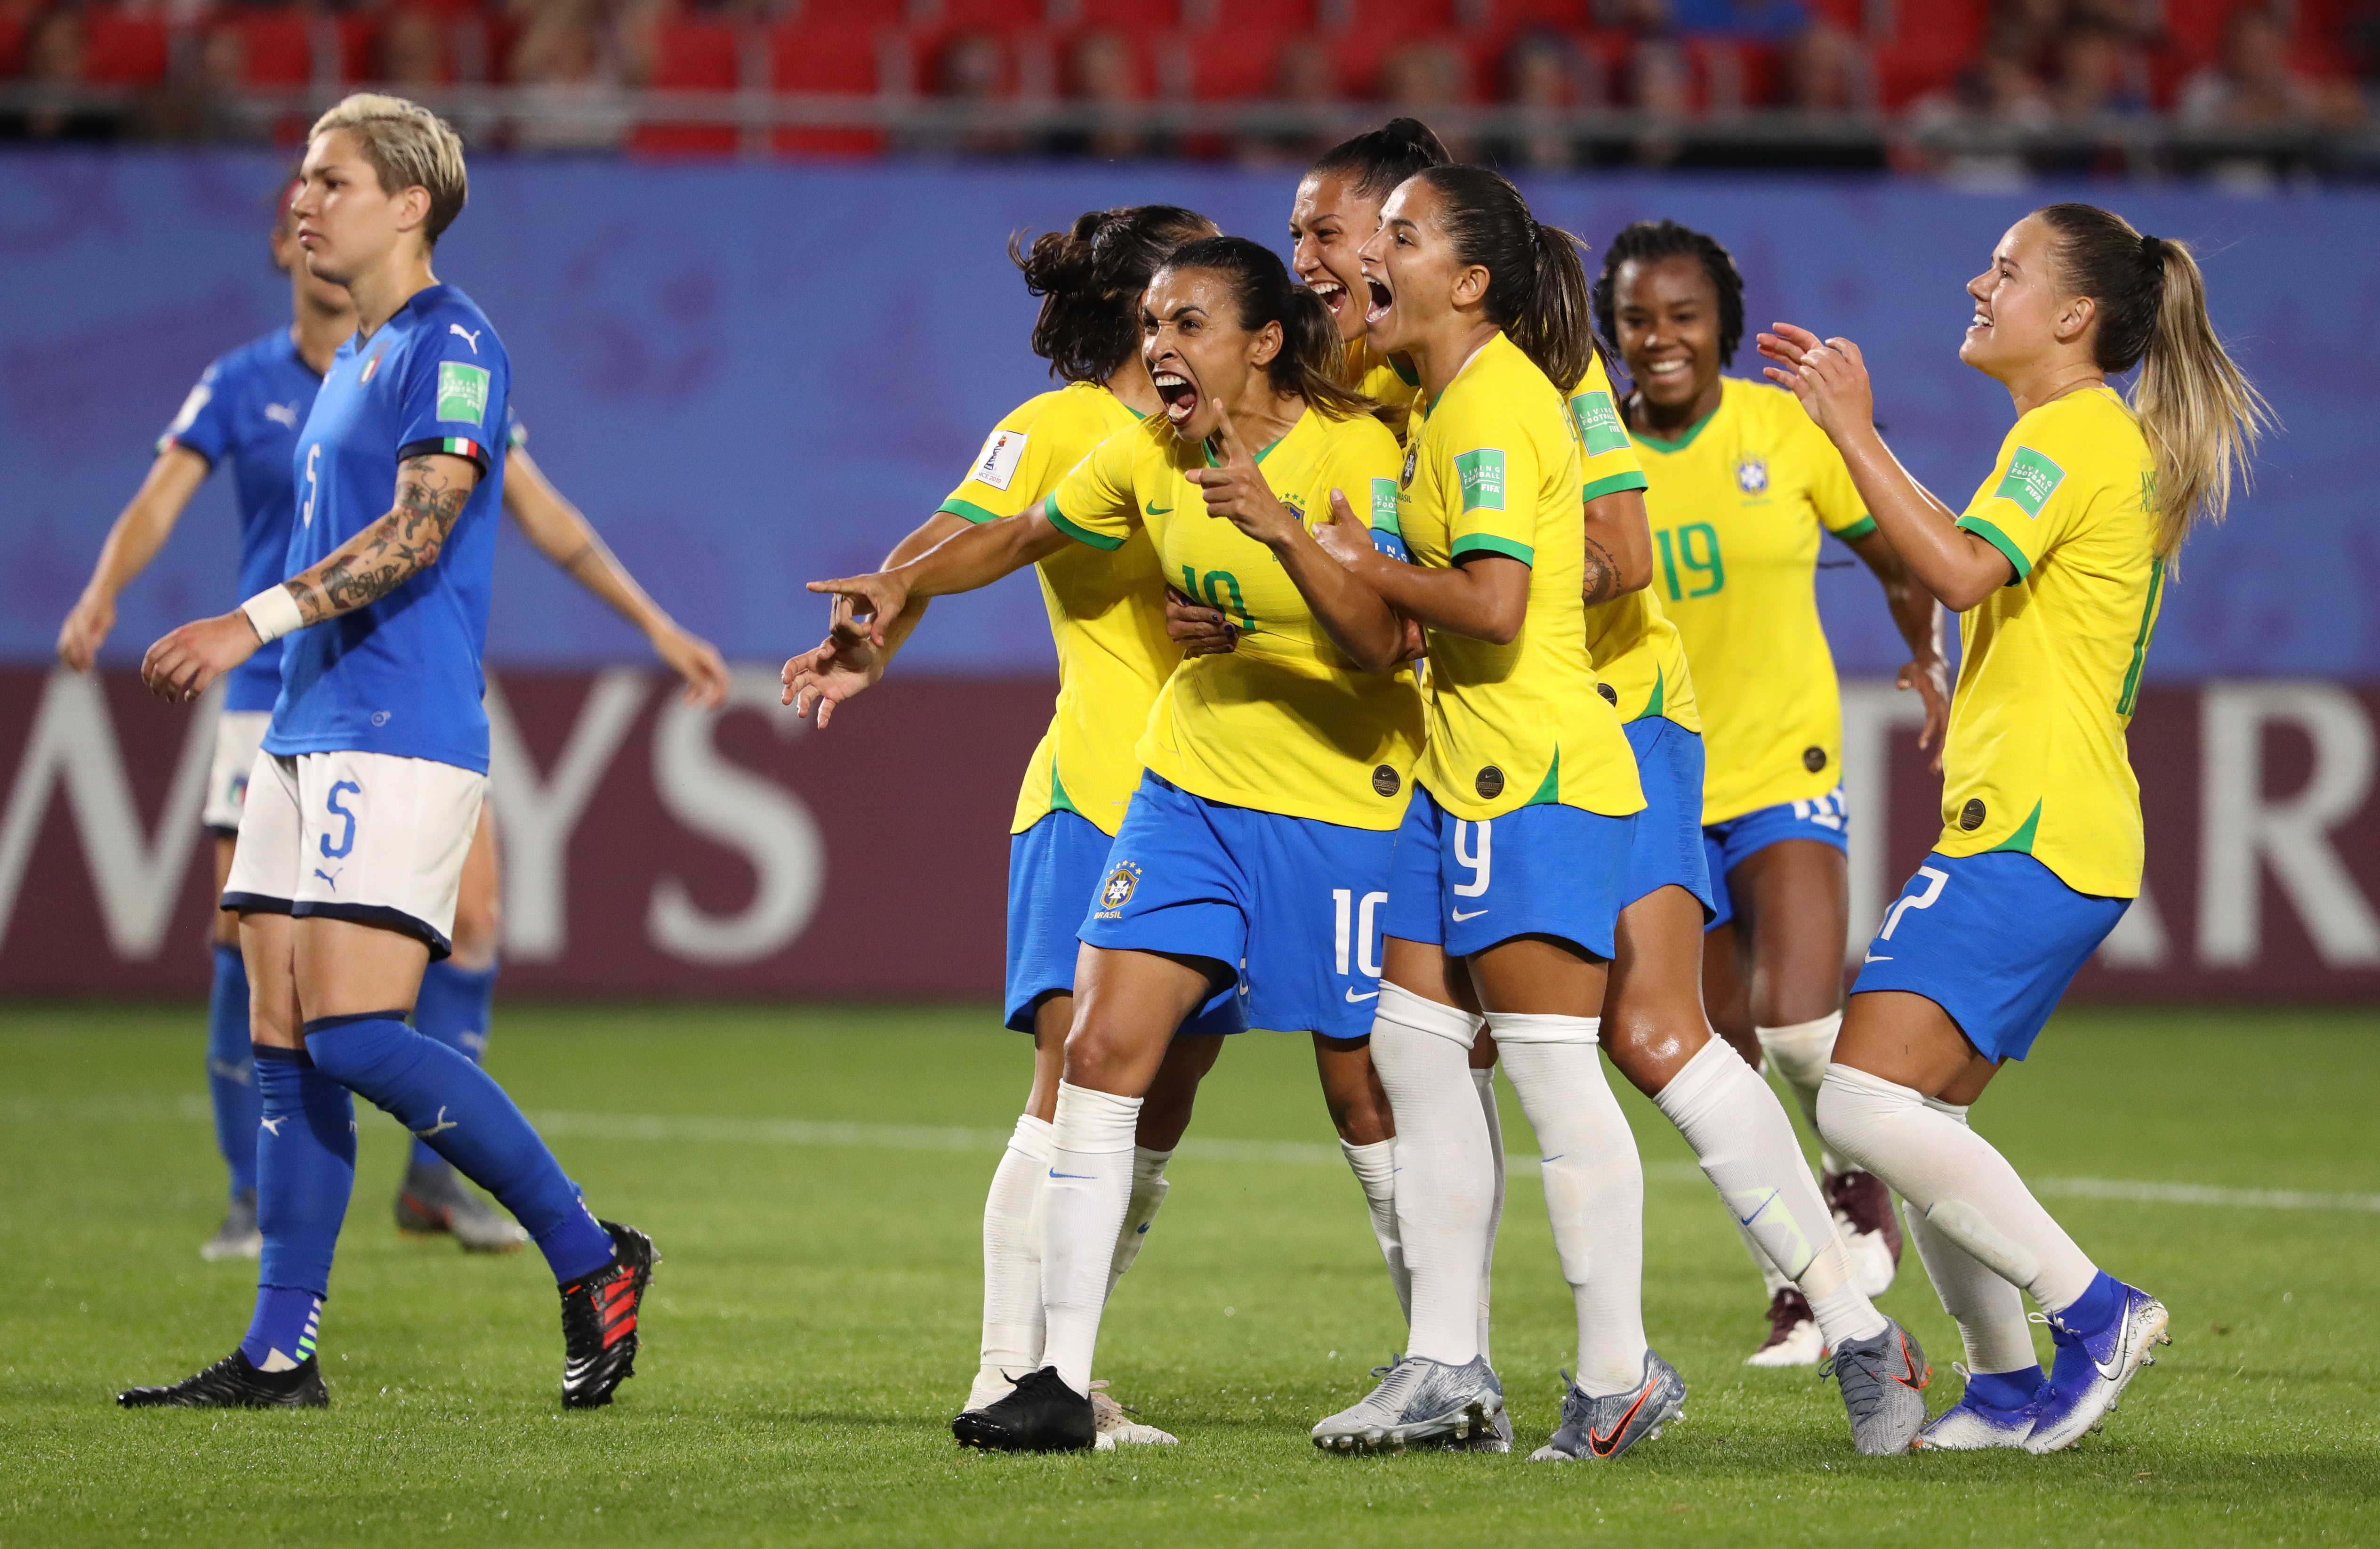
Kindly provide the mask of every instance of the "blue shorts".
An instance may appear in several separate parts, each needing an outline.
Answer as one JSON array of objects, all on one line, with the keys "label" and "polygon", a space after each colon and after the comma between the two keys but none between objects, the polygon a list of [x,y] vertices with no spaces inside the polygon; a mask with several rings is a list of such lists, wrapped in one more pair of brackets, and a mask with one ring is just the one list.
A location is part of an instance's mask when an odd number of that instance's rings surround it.
[{"label": "blue shorts", "polygon": [[1747,858],[1779,842],[1791,839],[1812,839],[1848,852],[1848,810],[1841,787],[1815,799],[1772,805],[1703,828],[1713,912],[1706,930],[1714,929],[1731,921],[1734,915],[1727,884],[1727,873]]},{"label": "blue shorts", "polygon": [[1500,817],[1474,823],[1453,817],[1416,781],[1405,820],[1398,832],[1385,933],[1405,940],[1441,946],[1450,956],[1467,957],[1524,933],[1557,937],[1598,959],[1610,959],[1639,817],[1614,818],[1556,803],[1526,805]]},{"label": "blue shorts", "polygon": [[1621,896],[1623,909],[1668,884],[1682,887],[1703,906],[1707,920],[1714,912],[1713,885],[1700,819],[1705,764],[1702,737],[1662,716],[1646,716],[1627,724],[1624,729],[1637,761],[1640,781],[1647,807],[1638,814]]},{"label": "blue shorts", "polygon": [[1200,798],[1145,771],[1078,929],[1081,942],[1099,948],[1141,950],[1210,958],[1239,973],[1239,1008],[1246,1026],[1281,1031],[1311,1031],[1342,1041],[1368,1037],[1378,991],[1380,906],[1386,902],[1396,835],[1271,813]]},{"label": "blue shorts", "polygon": [[1961,858],[1930,855],[1886,913],[1852,992],[1904,991],[1930,998],[1945,1010],[1977,1051],[1992,1060],[2024,1057],[2073,977],[2119,921],[2131,900],[2077,893],[2030,854],[1998,851]]},{"label": "blue shorts", "polygon": [[[1031,1032],[1038,1003],[1052,994],[1072,994],[1080,945],[1077,936],[1086,901],[1096,893],[1103,878],[1111,842],[1108,835],[1076,812],[1060,811],[1048,813],[1024,832],[1012,835],[1008,907],[1005,1023],[1011,1030]],[[1196,1033],[1232,1033],[1243,1031],[1235,990],[1220,994],[1180,1031]]]}]

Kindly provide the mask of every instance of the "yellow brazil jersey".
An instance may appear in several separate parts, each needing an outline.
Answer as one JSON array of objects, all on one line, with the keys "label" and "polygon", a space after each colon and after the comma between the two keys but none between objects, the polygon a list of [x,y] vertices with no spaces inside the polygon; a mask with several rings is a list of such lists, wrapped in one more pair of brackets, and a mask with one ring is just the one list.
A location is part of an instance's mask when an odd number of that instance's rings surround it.
[{"label": "yellow brazil jersey", "polygon": [[2077,892],[2108,897],[2137,896],[2143,867],[2143,823],[2126,738],[2161,599],[2165,563],[2155,555],[2151,452],[2135,418],[2113,391],[2102,387],[2074,393],[2024,414],[2008,434],[1996,465],[1958,523],[1999,548],[2016,569],[2012,582],[1961,616],[1962,657],[1945,750],[1942,854],[1956,857],[1998,850],[2030,853]]},{"label": "yellow brazil jersey", "polygon": [[[1036,567],[1060,663],[1060,689],[1051,723],[1032,756],[1016,804],[1011,832],[1022,833],[1052,811],[1074,811],[1112,836],[1119,828],[1141,767],[1135,746],[1156,695],[1181,654],[1167,636],[1156,552],[1145,536],[1136,534],[1111,555],[1097,555],[1070,544]],[[988,438],[969,476],[939,508],[972,522],[995,519],[1037,506],[1081,459],[1114,433],[1133,427],[1138,417],[1101,385],[1077,383],[1030,399],[1003,419]]]},{"label": "yellow brazil jersey", "polygon": [[[1184,660],[1160,690],[1136,752],[1148,770],[1199,797],[1251,809],[1376,831],[1393,829],[1403,816],[1424,731],[1419,696],[1410,675],[1362,673],[1332,644],[1272,552],[1222,518],[1208,517],[1203,492],[1186,474],[1211,462],[1203,446],[1183,443],[1162,419],[1154,419],[1111,437],[1062,481],[1042,507],[1053,525],[1094,549],[1118,552],[1146,532],[1167,579],[1226,615],[1241,630],[1234,652]],[[1400,457],[1393,436],[1370,415],[1335,421],[1309,409],[1284,436],[1257,454],[1258,466],[1277,496],[1307,522],[1329,519],[1330,491],[1342,490],[1357,510],[1392,492]]]},{"label": "yellow brazil jersey", "polygon": [[1840,707],[1837,676],[1817,612],[1814,578],[1824,531],[1853,539],[1875,530],[1840,456],[1789,391],[1728,377],[1718,408],[1674,442],[1637,437],[1651,482],[1645,499],[1655,541],[1653,594],[1683,638],[1703,719],[1706,763],[1704,822],[1718,823],[1767,807],[1822,797],[1840,782]]},{"label": "yellow brazil jersey", "polygon": [[[1586,643],[1598,677],[1623,723],[1652,716],[1663,716],[1692,731],[1701,731],[1685,650],[1677,628],[1666,616],[1653,590],[1648,586],[1587,610]],[[1567,398],[1581,446],[1583,503],[1624,491],[1646,489],[1648,482],[1623,424],[1599,354]]]},{"label": "yellow brazil jersey", "polygon": [[1578,440],[1561,396],[1519,348],[1500,333],[1478,350],[1434,402],[1417,408],[1399,498],[1399,528],[1415,564],[1444,567],[1477,554],[1514,557],[1531,566],[1527,613],[1519,637],[1503,646],[1431,629],[1428,740],[1419,777],[1440,804],[1461,819],[1490,819],[1526,805],[1557,802],[1616,817],[1644,807],[1633,758],[1614,709],[1600,695],[1585,645]]}]

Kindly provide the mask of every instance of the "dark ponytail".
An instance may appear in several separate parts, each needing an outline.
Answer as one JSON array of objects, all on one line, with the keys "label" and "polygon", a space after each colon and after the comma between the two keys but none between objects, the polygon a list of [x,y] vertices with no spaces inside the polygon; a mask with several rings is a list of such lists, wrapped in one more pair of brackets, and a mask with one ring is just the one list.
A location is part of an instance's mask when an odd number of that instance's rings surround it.
[{"label": "dark ponytail", "polygon": [[1590,290],[1581,255],[1585,244],[1568,232],[1536,222],[1520,191],[1503,177],[1480,167],[1450,165],[1428,168],[1415,176],[1439,195],[1438,226],[1450,240],[1457,264],[1484,266],[1490,274],[1483,310],[1565,395],[1584,378],[1597,356]]},{"label": "dark ponytail", "polygon": [[1189,242],[1177,249],[1162,267],[1171,272],[1198,271],[1220,276],[1231,288],[1239,326],[1252,333],[1277,322],[1284,334],[1282,347],[1265,369],[1276,392],[1296,395],[1328,418],[1345,421],[1372,411],[1372,401],[1341,384],[1345,349],[1326,304],[1310,288],[1293,279],[1279,256],[1267,247],[1245,238],[1217,237]]},{"label": "dark ponytail", "polygon": [[1312,178],[1334,176],[1349,178],[1353,192],[1370,200],[1384,200],[1398,185],[1426,168],[1449,165],[1451,159],[1441,140],[1427,125],[1413,117],[1396,117],[1381,128],[1354,136],[1326,152],[1310,165],[1305,176]]},{"label": "dark ponytail", "polygon": [[1072,382],[1103,382],[1136,352],[1139,337],[1138,302],[1155,272],[1180,244],[1211,235],[1217,227],[1205,217],[1181,207],[1158,204],[1088,212],[1078,217],[1069,231],[1044,233],[1026,248],[1021,234],[1012,238],[1008,253],[1024,275],[1029,292],[1044,299],[1030,341],[1034,351],[1050,361],[1052,377]]},{"label": "dark ponytail", "polygon": [[2274,422],[2268,404],[2228,357],[2208,317],[2203,274],[2185,242],[2142,234],[2119,214],[2083,203],[2066,201],[2034,212],[2054,232],[2067,293],[2095,302],[2095,364],[2108,374],[2141,367],[2130,398],[2152,453],[2158,522],[2156,554],[2170,560],[2198,519],[2220,521],[2227,513],[2235,471],[2244,486],[2257,438]]},{"label": "dark ponytail", "polygon": [[1609,244],[1593,294],[1594,313],[1602,340],[1616,347],[1616,276],[1621,267],[1629,262],[1652,262],[1678,256],[1695,260],[1711,282],[1718,299],[1718,348],[1720,363],[1731,362],[1744,332],[1743,280],[1729,250],[1716,239],[1666,219],[1658,222],[1638,221],[1623,228]]}]

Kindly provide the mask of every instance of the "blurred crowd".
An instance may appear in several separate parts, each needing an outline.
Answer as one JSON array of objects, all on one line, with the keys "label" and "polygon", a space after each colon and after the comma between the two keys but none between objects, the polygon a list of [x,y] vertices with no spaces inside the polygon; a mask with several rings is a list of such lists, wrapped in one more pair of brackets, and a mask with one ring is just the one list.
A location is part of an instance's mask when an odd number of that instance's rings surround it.
[{"label": "blurred crowd", "polygon": [[1893,168],[1969,182],[2007,182],[2046,174],[2209,176],[2246,186],[2299,177],[2380,175],[2367,145],[2380,79],[2380,0],[351,0],[222,6],[206,0],[0,0],[0,140],[289,140],[336,93],[370,82],[441,104],[475,140],[527,150],[1301,160],[1359,123],[1395,111],[1427,116],[1463,153],[1509,165],[1779,165]]}]

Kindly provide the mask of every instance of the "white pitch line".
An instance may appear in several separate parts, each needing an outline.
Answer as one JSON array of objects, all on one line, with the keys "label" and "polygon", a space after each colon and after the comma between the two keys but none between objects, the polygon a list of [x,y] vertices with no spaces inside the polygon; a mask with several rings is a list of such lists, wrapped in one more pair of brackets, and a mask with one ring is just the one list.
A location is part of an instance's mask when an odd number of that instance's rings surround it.
[{"label": "white pitch line", "polygon": [[[789,1119],[544,1112],[530,1116],[540,1131],[548,1136],[671,1142],[721,1143],[821,1148],[992,1153],[1005,1148],[1008,1132],[988,1129]],[[2205,1207],[2380,1214],[2380,1194],[2238,1189],[2179,1183],[2076,1177],[2038,1177],[2026,1180],[2036,1194],[2048,1197]],[[17,1128],[42,1121],[74,1123],[152,1122],[168,1110],[186,1122],[212,1122],[212,1109],[206,1098],[186,1092],[167,1105],[154,1098],[129,1096],[51,1104],[19,1097],[0,1101],[0,1120]],[[1344,1166],[1336,1145],[1309,1142],[1243,1140],[1188,1137],[1174,1154],[1192,1160],[1288,1165]],[[1644,1168],[1647,1181],[1669,1184],[1700,1182],[1703,1175],[1692,1163],[1650,1163]],[[1537,1157],[1508,1153],[1508,1174],[1516,1179],[1536,1176]]]}]

